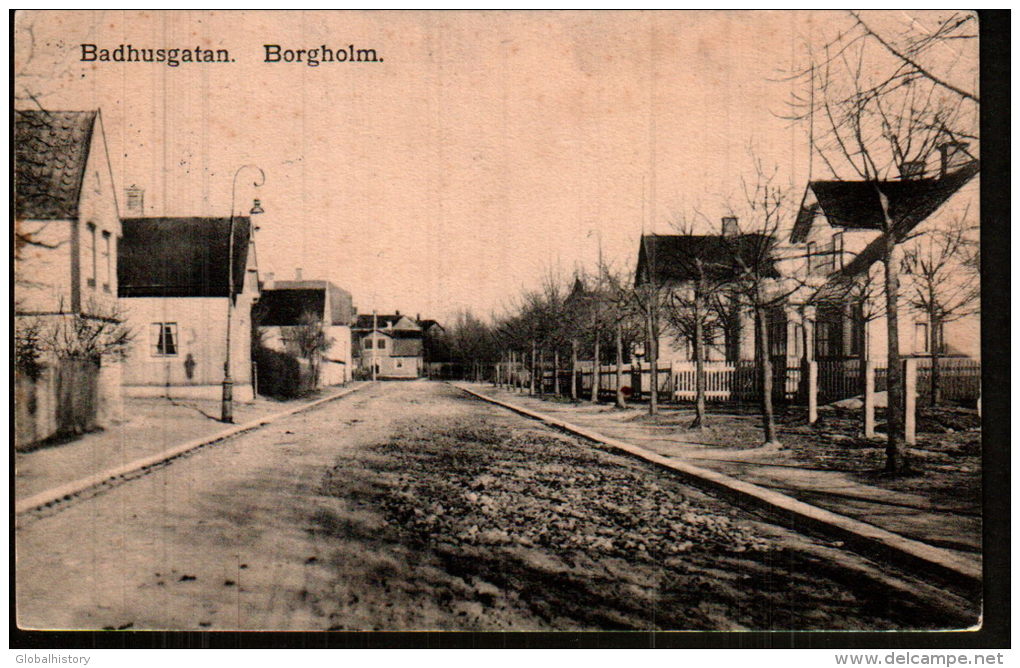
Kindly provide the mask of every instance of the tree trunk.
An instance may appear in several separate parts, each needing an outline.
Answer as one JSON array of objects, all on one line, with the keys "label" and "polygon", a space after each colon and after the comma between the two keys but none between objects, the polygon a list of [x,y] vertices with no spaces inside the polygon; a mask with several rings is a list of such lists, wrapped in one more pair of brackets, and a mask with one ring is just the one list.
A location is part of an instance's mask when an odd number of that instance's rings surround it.
[{"label": "tree trunk", "polygon": [[699,286],[694,296],[694,315],[695,319],[694,346],[696,385],[696,412],[694,420],[690,425],[690,429],[704,429],[705,425],[706,400],[705,393],[704,345],[704,336],[702,316],[703,301],[703,293]]},{"label": "tree trunk", "polygon": [[535,395],[536,383],[536,376],[537,348],[537,344],[534,338],[531,342],[530,372],[529,375],[529,395]]},{"label": "tree trunk", "polygon": [[590,400],[593,404],[598,402],[600,379],[600,332],[596,326],[594,344],[594,355],[593,374]]},{"label": "tree trunk", "polygon": [[904,378],[899,349],[898,306],[900,252],[891,232],[887,232],[885,252],[883,254],[883,265],[885,277],[885,291],[887,330],[887,394],[888,398],[886,411],[887,423],[886,472],[897,474],[907,470],[909,454],[905,440]]},{"label": "tree trunk", "polygon": [[559,361],[559,351],[558,347],[554,349],[553,376],[553,394],[558,397],[560,394]]},{"label": "tree trunk", "polygon": [[658,355],[654,311],[655,310],[650,302],[647,314],[647,348],[650,365],[650,391],[649,414],[654,415],[658,414],[658,384],[657,375]]},{"label": "tree trunk", "polygon": [[623,324],[621,319],[616,324],[615,340],[616,348],[616,368],[615,372],[616,378],[616,407],[622,409],[626,409],[626,399],[623,390],[623,374],[622,370],[623,358]]},{"label": "tree trunk", "polygon": [[938,406],[941,402],[941,377],[940,358],[942,351],[941,329],[942,329],[941,323],[937,316],[933,316],[928,319],[930,324],[931,354],[930,383],[930,391],[931,395],[930,400],[931,406]]},{"label": "tree trunk", "polygon": [[571,400],[576,402],[578,399],[577,374],[577,339],[571,339],[571,370],[570,393]]},{"label": "tree trunk", "polygon": [[772,391],[773,385],[773,372],[769,349],[766,313],[764,308],[755,306],[755,323],[758,340],[759,372],[761,391],[761,406],[764,434],[764,446],[776,446],[780,444],[777,435],[774,416]]}]

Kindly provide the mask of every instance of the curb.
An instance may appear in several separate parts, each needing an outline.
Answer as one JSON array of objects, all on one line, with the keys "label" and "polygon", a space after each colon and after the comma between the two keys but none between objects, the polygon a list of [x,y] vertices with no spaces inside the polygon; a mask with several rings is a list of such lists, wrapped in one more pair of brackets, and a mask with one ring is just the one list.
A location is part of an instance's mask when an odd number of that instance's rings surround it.
[{"label": "curb", "polygon": [[651,451],[544,414],[490,397],[463,386],[451,383],[455,387],[475,397],[595,442],[601,443],[680,474],[687,481],[703,489],[723,494],[743,506],[766,511],[776,520],[798,531],[810,529],[839,539],[867,554],[903,562],[911,566],[924,568],[954,584],[971,588],[982,585],[981,568],[941,548],[931,546],[861,521],[808,504],[781,493],[710,470],[665,457]]},{"label": "curb", "polygon": [[218,433],[189,441],[157,454],[144,457],[89,477],[76,480],[53,489],[38,493],[17,502],[14,508],[15,516],[69,499],[85,491],[103,484],[164,463],[194,450],[258,428],[282,418],[311,409],[323,404],[349,395],[372,384],[368,382],[342,391],[332,395],[227,429]]}]

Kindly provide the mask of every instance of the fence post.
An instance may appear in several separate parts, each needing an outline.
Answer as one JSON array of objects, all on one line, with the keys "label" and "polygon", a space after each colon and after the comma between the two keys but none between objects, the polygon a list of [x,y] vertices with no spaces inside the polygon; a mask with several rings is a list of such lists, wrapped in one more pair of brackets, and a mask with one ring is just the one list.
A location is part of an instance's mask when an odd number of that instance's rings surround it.
[{"label": "fence post", "polygon": [[817,362],[813,361],[808,361],[808,420],[809,424],[815,424],[818,419],[818,369]]},{"label": "fence post", "polygon": [[905,419],[904,423],[905,441],[908,445],[916,445],[916,401],[917,379],[917,360],[912,357],[903,361],[904,369],[904,407]]},{"label": "fence post", "polygon": [[867,439],[875,437],[875,370],[873,361],[866,361],[864,365],[864,435]]}]

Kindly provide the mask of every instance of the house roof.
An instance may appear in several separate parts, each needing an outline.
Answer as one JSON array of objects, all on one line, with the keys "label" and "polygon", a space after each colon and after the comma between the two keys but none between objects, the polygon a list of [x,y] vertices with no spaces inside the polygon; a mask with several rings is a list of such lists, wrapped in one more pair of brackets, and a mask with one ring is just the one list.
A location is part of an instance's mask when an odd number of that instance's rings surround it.
[{"label": "house roof", "polygon": [[[405,331],[414,333],[416,335],[421,335],[421,328],[411,319],[399,313],[397,314],[378,314],[374,316],[371,314],[362,314],[358,316],[353,329],[368,330],[373,330],[374,317],[379,330],[385,329],[389,332],[394,331]],[[403,326],[394,329],[388,327],[391,323],[394,325],[398,324],[402,319],[410,323],[411,327]]]},{"label": "house roof", "polygon": [[437,321],[433,319],[425,319],[418,321],[419,328],[420,326],[423,331],[428,331],[434,327],[439,329],[445,331],[445,328]]},{"label": "house roof", "polygon": [[805,241],[816,214],[823,213],[831,226],[852,229],[882,230],[885,223],[878,191],[887,196],[890,216],[897,224],[901,234],[906,234],[933,213],[950,197],[978,173],[979,163],[975,159],[940,179],[915,179],[891,181],[813,181],[807,186],[814,195],[814,201],[799,210],[791,236],[791,242],[798,243]]},{"label": "house roof", "polygon": [[[178,217],[122,218],[122,238],[118,247],[118,293],[120,297],[226,297],[228,292],[228,279],[230,218]],[[250,235],[250,221],[248,217],[234,216],[234,295],[243,289]]]},{"label": "house roof", "polygon": [[308,313],[320,319],[323,315],[325,298],[325,289],[321,288],[295,289],[283,289],[275,288],[270,290],[264,290],[261,295],[257,306],[258,324],[266,326],[294,326],[299,324],[303,315]]},{"label": "house roof", "polygon": [[[737,277],[742,271],[741,259],[747,265],[753,266],[758,259],[770,252],[773,240],[765,234],[743,234],[734,236],[706,235],[643,235],[641,242],[636,277],[638,285],[644,283],[650,273],[658,284],[682,283],[697,280],[699,276],[698,260],[700,260],[706,277],[710,280],[723,280]],[[771,257],[765,267],[767,277],[779,277]]]},{"label": "house roof", "polygon": [[[278,280],[273,282],[273,287],[262,291],[264,295],[272,291],[309,289],[329,292],[330,316],[331,324],[336,326],[345,325],[350,325],[354,319],[354,311],[352,297],[350,293],[329,281],[323,280],[304,280],[284,281]],[[322,311],[321,306],[317,312]]]},{"label": "house roof", "polygon": [[77,217],[81,189],[98,111],[67,111],[15,110],[15,152],[14,159],[15,215],[18,220],[49,220],[72,219]]}]

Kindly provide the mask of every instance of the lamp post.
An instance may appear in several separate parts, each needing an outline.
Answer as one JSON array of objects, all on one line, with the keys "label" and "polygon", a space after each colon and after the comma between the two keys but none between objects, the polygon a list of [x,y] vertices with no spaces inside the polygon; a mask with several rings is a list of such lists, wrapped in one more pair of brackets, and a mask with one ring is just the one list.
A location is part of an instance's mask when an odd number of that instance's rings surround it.
[{"label": "lamp post", "polygon": [[[236,186],[238,176],[246,169],[256,169],[259,177],[253,183],[255,188],[261,187],[265,181],[264,171],[258,166],[251,164],[247,164],[238,168],[234,175],[232,183],[231,209],[229,223],[228,254],[228,302],[225,347],[224,376],[222,384],[221,422],[233,423],[233,381],[231,375],[231,335],[234,304],[234,245]],[[256,215],[264,212],[259,199],[255,199],[249,215]]]}]

